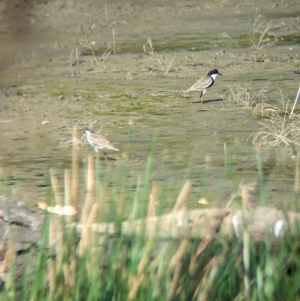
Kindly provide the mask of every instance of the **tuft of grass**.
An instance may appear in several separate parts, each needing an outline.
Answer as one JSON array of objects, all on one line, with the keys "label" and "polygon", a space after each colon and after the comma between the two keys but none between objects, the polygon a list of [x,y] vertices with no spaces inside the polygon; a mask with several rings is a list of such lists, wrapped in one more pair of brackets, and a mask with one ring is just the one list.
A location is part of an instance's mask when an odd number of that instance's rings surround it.
[{"label": "tuft of grass", "polygon": [[79,137],[78,130],[78,126],[74,126],[72,131],[70,131],[70,136],[57,139],[55,140],[59,140],[59,147],[64,148],[75,147],[73,146],[79,147],[84,145],[86,143]]},{"label": "tuft of grass", "polygon": [[[87,160],[84,194],[78,192],[82,180],[77,177],[79,161],[77,153],[78,149],[75,145],[71,172],[67,169],[64,174],[64,194],[61,193],[61,182],[54,168],[50,170],[52,187],[54,192],[47,201],[58,205],[71,204],[78,208],[79,215],[71,217],[46,214],[40,241],[35,252],[29,253],[20,286],[14,282],[15,253],[9,243],[2,268],[6,272],[6,286],[0,293],[0,299],[6,301],[19,299],[44,301],[61,300],[144,300],[148,301],[165,300],[174,301],[197,300],[272,300],[293,300],[299,292],[299,279],[300,263],[298,250],[300,229],[289,220],[281,236],[274,237],[273,232],[264,223],[271,215],[278,222],[290,213],[280,214],[274,209],[276,214],[272,214],[271,208],[262,210],[258,219],[254,211],[229,211],[229,209],[189,210],[187,199],[192,187],[191,181],[185,180],[176,200],[170,214],[158,215],[157,211],[165,206],[165,200],[161,196],[157,182],[152,183],[153,153],[148,157],[144,172],[137,175],[134,199],[129,200],[132,205],[124,222],[124,207],[126,190],[121,197],[116,191],[121,187],[127,187],[126,176],[122,173],[114,172],[111,165],[102,165],[90,155]],[[110,208],[109,222],[103,222],[102,212],[106,207]],[[258,241],[252,237],[255,233],[261,234],[254,221],[265,231]],[[107,179],[100,176],[104,168],[111,174]],[[111,185],[113,181],[114,187],[107,193],[106,187]],[[241,194],[253,191],[256,187],[248,186],[248,191]],[[291,213],[295,220],[299,220],[299,215]],[[293,227],[293,236],[288,232]],[[110,178],[113,173],[116,179]]]},{"label": "tuft of grass", "polygon": [[231,94],[228,99],[224,99],[224,101],[228,108],[229,108],[233,109],[238,107],[251,108],[255,107],[258,103],[264,103],[267,98],[265,93],[269,90],[266,87],[262,88],[259,92],[255,93],[254,93],[252,89],[251,84],[248,85],[244,86],[239,85],[229,86],[228,87],[229,89]]},{"label": "tuft of grass", "polygon": [[297,118],[289,119],[287,115],[282,117],[278,115],[274,115],[269,121],[265,123],[259,122],[262,126],[262,127],[256,134],[252,135],[253,137],[252,143],[258,146],[268,147],[283,146],[300,146],[300,120]]},{"label": "tuft of grass", "polygon": [[78,48],[75,48],[75,52],[73,49],[71,50],[70,59],[69,65],[70,67],[77,66],[81,63],[80,57],[82,53]]},{"label": "tuft of grass", "polygon": [[300,146],[300,124],[299,115],[293,114],[296,101],[299,95],[297,95],[293,108],[290,100],[286,100],[281,91],[280,92],[280,106],[275,106],[265,103],[258,104],[253,110],[253,114],[265,119],[269,119],[264,122],[258,122],[262,126],[257,133],[251,135],[253,138],[252,143],[258,146],[270,147],[281,146],[287,147],[288,146],[296,147]]},{"label": "tuft of grass", "polygon": [[114,30],[113,33],[113,39],[114,47],[112,48],[107,48],[102,55],[98,58],[95,53],[95,51],[92,46],[93,42],[92,44],[86,37],[85,40],[83,43],[83,47],[89,50],[92,56],[91,61],[91,67],[95,67],[96,66],[98,68],[104,67],[103,66],[105,62],[108,58],[114,49],[115,52],[115,41]]},{"label": "tuft of grass", "polygon": [[252,43],[254,49],[258,50],[272,45],[279,40],[277,36],[273,31],[277,27],[273,26],[272,21],[268,22],[262,21],[262,16],[258,13],[258,9],[256,8],[253,25],[252,30],[252,35],[251,39]]},{"label": "tuft of grass", "polygon": [[167,56],[163,57],[163,56],[158,54],[154,49],[151,38],[149,37],[145,40],[147,40],[147,45],[143,45],[143,50],[145,55],[149,56],[150,58],[156,62],[157,62],[160,67],[160,70],[166,74],[174,70],[173,66],[176,56],[175,54],[170,60]]}]

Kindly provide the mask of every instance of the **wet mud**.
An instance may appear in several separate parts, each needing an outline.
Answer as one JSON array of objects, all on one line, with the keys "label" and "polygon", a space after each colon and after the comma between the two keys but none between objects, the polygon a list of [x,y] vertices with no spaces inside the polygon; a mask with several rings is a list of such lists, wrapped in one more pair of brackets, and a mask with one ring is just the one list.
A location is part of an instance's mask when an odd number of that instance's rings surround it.
[{"label": "wet mud", "polygon": [[[99,161],[102,168],[102,177],[105,181],[121,168],[127,178],[124,185],[134,193],[137,177],[143,174],[149,154],[154,156],[151,180],[160,184],[171,207],[185,179],[192,179],[193,186],[189,199],[190,207],[197,207],[199,198],[205,197],[211,201],[211,206],[224,207],[232,192],[236,191],[242,180],[256,181],[261,160],[267,188],[267,203],[280,208],[290,208],[294,200],[295,162],[290,148],[257,148],[252,143],[252,137],[261,127],[259,119],[252,114],[252,110],[237,106],[233,108],[227,104],[236,86],[249,86],[253,95],[265,88],[266,103],[274,104],[294,99],[298,89],[300,56],[299,49],[300,26],[298,1],[251,1],[212,1],[200,3],[196,1],[149,1],[116,1],[110,4],[100,1],[31,1],[21,2],[1,3],[1,50],[0,113],[1,139],[0,158],[2,195],[9,194],[32,206],[46,199],[51,187],[48,168],[55,167],[61,180],[62,194],[64,169],[71,169],[72,149],[61,147],[72,138],[72,129],[76,124],[81,132],[90,123],[120,149],[119,160]],[[217,78],[215,84],[205,95],[205,104],[199,103],[199,93],[191,93],[187,99],[183,92],[212,68],[217,68],[223,76]],[[80,170],[83,186],[87,154],[94,151],[85,144],[79,151]],[[267,36],[260,44],[259,36],[270,22],[271,26]],[[16,21],[21,13],[25,17],[20,21]],[[153,49],[147,41],[151,37]],[[132,196],[128,194],[128,208]]]}]

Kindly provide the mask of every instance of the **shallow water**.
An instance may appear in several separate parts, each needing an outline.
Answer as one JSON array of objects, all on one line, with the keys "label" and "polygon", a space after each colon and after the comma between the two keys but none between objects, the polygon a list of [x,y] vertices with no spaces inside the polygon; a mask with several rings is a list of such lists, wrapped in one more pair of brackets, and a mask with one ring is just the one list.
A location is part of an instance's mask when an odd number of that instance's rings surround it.
[{"label": "shallow water", "polygon": [[[80,130],[95,121],[94,129],[99,130],[120,149],[120,160],[106,162],[100,159],[101,175],[108,194],[120,173],[126,179],[116,194],[121,195],[125,189],[129,190],[125,197],[130,208],[138,177],[143,177],[148,156],[153,153],[154,158],[150,181],[157,182],[162,191],[161,197],[167,200],[167,207],[172,206],[186,178],[194,183],[187,203],[192,207],[199,206],[197,202],[201,197],[206,197],[213,206],[224,206],[231,193],[237,190],[239,183],[244,179],[255,181],[258,176],[257,157],[262,158],[268,188],[267,203],[283,208],[290,207],[294,200],[293,190],[296,164],[289,148],[258,149],[251,144],[251,137],[261,127],[250,109],[228,107],[226,101],[232,96],[229,88],[236,89],[236,84],[243,86],[250,85],[253,95],[266,87],[266,102],[278,105],[283,95],[284,101],[294,100],[299,82],[299,16],[295,13],[298,1],[283,3],[264,2],[258,11],[263,27],[271,20],[276,38],[270,36],[263,49],[253,50],[253,25],[255,13],[255,3],[236,2],[234,6],[228,2],[212,1],[198,5],[196,1],[182,1],[146,4],[142,1],[137,4],[126,1],[110,5],[104,3],[88,5],[71,1],[63,7],[57,2],[35,4],[28,13],[30,17],[22,36],[15,34],[19,25],[8,21],[10,16],[3,17],[1,40],[6,42],[1,45],[2,69],[0,102],[2,146],[0,150],[1,190],[33,203],[44,199],[51,189],[49,167],[56,167],[63,188],[63,170],[71,168],[72,150],[59,147],[62,141],[71,139],[72,127],[77,124]],[[210,69],[216,67],[223,74],[205,96],[206,104],[198,103],[198,93],[190,94],[190,98],[184,98],[182,92]],[[154,49],[165,62],[162,67],[156,57],[142,53],[148,35],[152,38]],[[86,146],[79,151],[80,175],[83,184],[87,155],[93,150]],[[116,34],[116,53],[112,53],[102,62],[100,57],[108,47],[113,47],[112,34],[113,26]],[[74,55],[76,48],[81,49],[83,54],[76,65]],[[162,68],[166,69],[173,58],[171,73],[163,73]],[[90,53],[90,47],[100,54],[96,60]],[[50,123],[41,125],[46,119]]]}]

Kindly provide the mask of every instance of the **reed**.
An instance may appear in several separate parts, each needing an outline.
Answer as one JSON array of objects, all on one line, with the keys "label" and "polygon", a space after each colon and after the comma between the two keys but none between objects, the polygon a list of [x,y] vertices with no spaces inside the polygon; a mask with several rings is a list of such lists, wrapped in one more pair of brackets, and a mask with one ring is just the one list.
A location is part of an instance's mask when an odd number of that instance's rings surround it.
[{"label": "reed", "polygon": [[[61,195],[57,173],[53,168],[50,171],[56,205],[76,206],[76,214],[70,222],[69,216],[45,214],[45,222],[36,255],[28,255],[35,263],[29,260],[23,274],[22,286],[15,286],[14,278],[15,253],[12,244],[8,249],[0,271],[4,272],[8,270],[5,289],[0,292],[0,298],[5,301],[12,300],[12,296],[24,300],[171,300],[274,300],[274,295],[279,300],[292,300],[298,293],[298,273],[300,266],[297,237],[300,233],[296,226],[291,226],[294,230],[293,235],[287,230],[271,241],[271,236],[257,242],[253,239],[251,229],[253,220],[246,204],[243,212],[250,217],[242,230],[226,236],[223,230],[234,222],[228,222],[228,214],[208,213],[205,209],[197,218],[184,218],[188,211],[187,199],[192,187],[192,182],[187,179],[175,200],[173,208],[167,218],[173,219],[166,223],[166,215],[157,215],[157,206],[163,206],[163,201],[160,197],[161,187],[158,182],[151,183],[151,171],[153,167],[153,156],[151,155],[146,165],[144,174],[140,174],[136,181],[136,191],[131,210],[127,216],[127,226],[122,222],[124,211],[118,207],[125,200],[102,190],[111,179],[99,178],[100,168],[109,168],[109,165],[101,165],[90,155],[87,160],[85,186],[85,198],[82,204],[78,200],[80,194],[80,177],[74,175],[74,171],[66,170],[64,176],[64,196]],[[107,223],[102,222],[100,213],[109,201],[112,207],[111,215]],[[167,235],[177,227],[181,228],[186,225],[189,230],[177,237]],[[189,236],[192,229],[198,229],[199,235]],[[78,162],[73,161],[72,166],[78,171]],[[116,173],[116,184],[123,179]],[[137,217],[140,222],[139,231],[134,231],[137,226]],[[244,213],[236,221],[241,223]],[[79,158],[74,150],[74,160]],[[100,224],[104,231],[98,231]],[[197,227],[193,228],[195,222]]]}]

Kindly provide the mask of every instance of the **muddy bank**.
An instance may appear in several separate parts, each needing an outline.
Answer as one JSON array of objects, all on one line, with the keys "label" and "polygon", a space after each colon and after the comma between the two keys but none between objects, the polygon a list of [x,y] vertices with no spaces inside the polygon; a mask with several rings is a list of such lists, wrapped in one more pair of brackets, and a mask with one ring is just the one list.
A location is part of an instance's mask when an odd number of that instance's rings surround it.
[{"label": "muddy bank", "polygon": [[[194,183],[189,205],[196,206],[194,202],[204,195],[212,200],[212,205],[223,206],[222,200],[227,199],[243,179],[257,180],[257,151],[261,154],[266,172],[273,171],[269,184],[269,202],[281,207],[289,206],[293,191],[295,162],[289,149],[255,149],[251,142],[251,136],[261,128],[249,110],[228,107],[226,100],[233,96],[229,90],[237,85],[249,85],[254,94],[264,88],[267,101],[274,104],[294,98],[298,86],[299,52],[297,45],[299,38],[299,18],[295,11],[299,5],[297,1],[281,2],[268,1],[263,3],[238,1],[234,3],[213,1],[200,4],[196,1],[132,2],[115,1],[112,5],[103,2],[59,1],[31,1],[24,3],[1,3],[1,54],[1,91],[0,96],[1,140],[6,142],[0,149],[1,179],[3,190],[34,204],[45,199],[50,186],[48,168],[55,166],[63,179],[63,169],[71,167],[71,150],[60,146],[71,139],[72,127],[77,124],[80,130],[94,121],[94,128],[104,134],[121,150],[121,161],[102,164],[104,172],[114,174],[119,167],[131,172],[132,182],[127,186],[134,187],[137,176],[144,171],[146,161],[155,140],[154,164],[152,179],[167,185],[166,197],[170,199],[178,193],[173,188],[182,185],[182,178],[190,178]],[[206,95],[207,104],[198,104],[198,94],[193,94],[186,100],[181,93],[212,67],[217,67],[223,75]],[[256,20],[260,30],[272,21],[272,32],[258,50],[252,47],[257,44],[253,29]],[[87,154],[92,151],[86,144],[79,152],[81,182]],[[149,46],[146,40],[149,36],[161,60],[143,53],[143,45]],[[228,162],[232,162],[233,173],[227,173]],[[20,23],[15,21],[22,11],[24,17]],[[106,57],[102,56],[107,49],[112,52]],[[172,61],[170,72],[164,72]],[[63,180],[60,187],[63,194]]]}]

